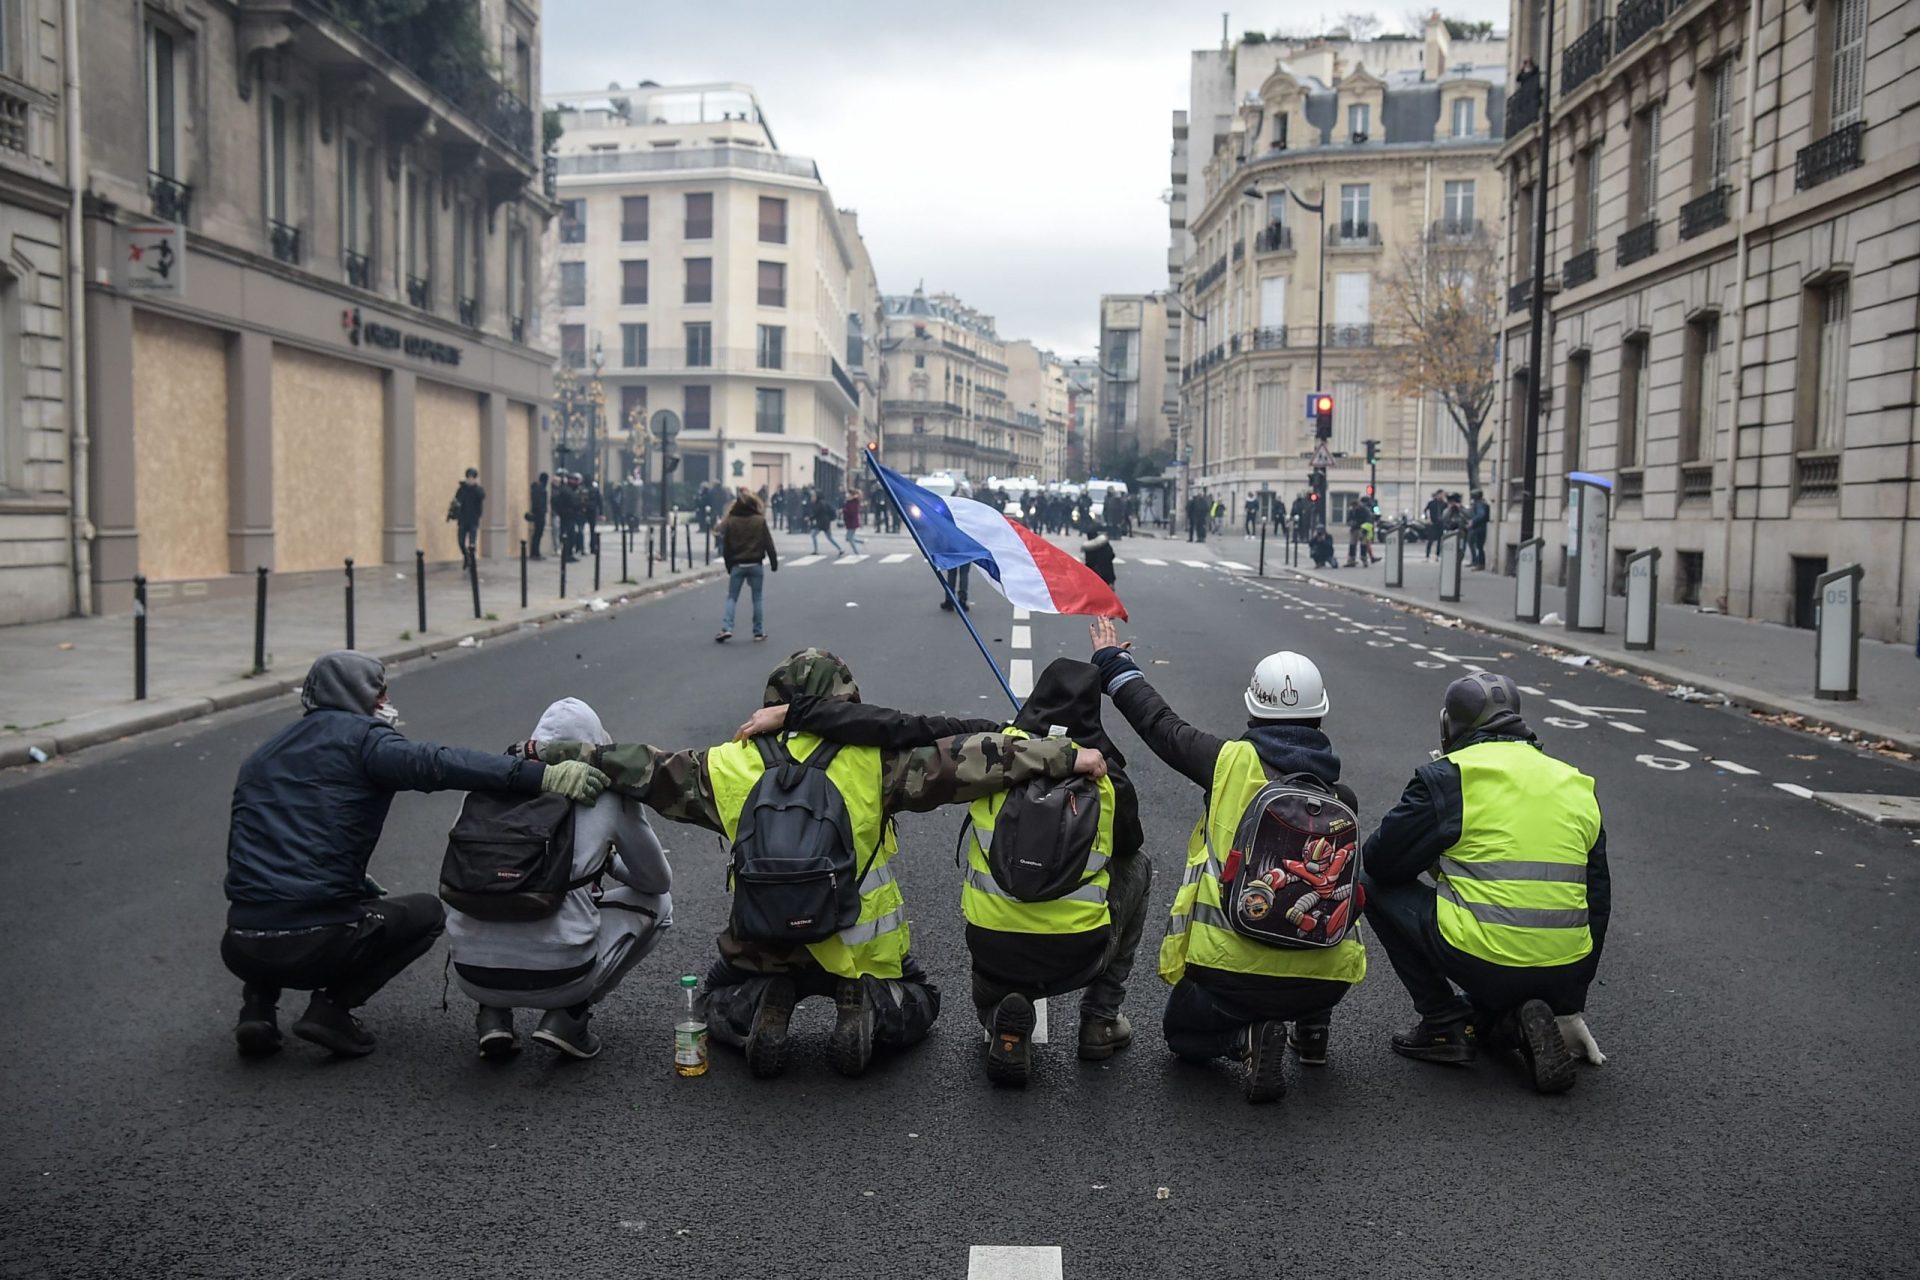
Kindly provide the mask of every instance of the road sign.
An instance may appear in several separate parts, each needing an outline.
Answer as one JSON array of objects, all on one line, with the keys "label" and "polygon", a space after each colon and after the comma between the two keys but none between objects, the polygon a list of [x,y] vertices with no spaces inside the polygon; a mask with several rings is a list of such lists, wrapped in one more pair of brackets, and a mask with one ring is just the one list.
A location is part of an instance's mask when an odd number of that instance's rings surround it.
[{"label": "road sign", "polygon": [[1317,441],[1311,456],[1312,465],[1316,468],[1325,469],[1331,466],[1332,456],[1326,441]]},{"label": "road sign", "polygon": [[650,421],[650,428],[653,434],[664,440],[671,441],[680,433],[682,426],[680,416],[672,410],[663,408],[654,413]]}]

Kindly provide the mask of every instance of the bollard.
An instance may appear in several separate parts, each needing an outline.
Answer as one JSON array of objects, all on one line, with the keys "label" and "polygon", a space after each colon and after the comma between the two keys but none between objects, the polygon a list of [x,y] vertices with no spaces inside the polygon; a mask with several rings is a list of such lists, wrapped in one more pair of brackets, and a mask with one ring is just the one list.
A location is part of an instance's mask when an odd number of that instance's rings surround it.
[{"label": "bollard", "polygon": [[268,568],[259,565],[256,570],[256,605],[254,637],[253,675],[262,674],[265,670],[265,642],[268,589]]},{"label": "bollard", "polygon": [[647,577],[650,581],[654,576],[655,554],[655,540],[653,528],[649,527],[647,531]]},{"label": "bollard", "polygon": [[474,620],[482,619],[482,610],[478,577],[477,552],[467,558],[471,589]]},{"label": "bollard", "polygon": [[427,597],[425,575],[424,551],[416,548],[416,588],[418,632],[424,634],[427,628]]},{"label": "bollard", "polygon": [[1456,529],[1443,532],[1439,542],[1440,559],[1439,584],[1439,599],[1444,602],[1458,602],[1461,597],[1461,575],[1464,546],[1464,533]]},{"label": "bollard", "polygon": [[1542,561],[1544,556],[1544,539],[1536,537],[1521,543],[1517,549],[1515,567],[1516,589],[1515,618],[1521,622],[1538,623],[1541,614]]},{"label": "bollard", "polygon": [[1268,521],[1262,520],[1260,524],[1258,565],[1257,576],[1264,577],[1267,530]]},{"label": "bollard", "polygon": [[713,530],[709,527],[705,532],[704,563],[707,566],[711,566],[713,542]]},{"label": "bollard", "polygon": [[560,561],[559,584],[559,595],[563,600],[567,595],[567,567],[570,560],[564,552]]},{"label": "bollard", "polygon": [[147,580],[144,576],[136,576],[134,580],[135,610],[134,615],[135,657],[135,700],[147,699]]},{"label": "bollard", "polygon": [[670,523],[665,527],[664,532],[668,543],[669,559],[669,571],[670,575],[678,572],[678,537],[676,527]]},{"label": "bollard", "polygon": [[520,542],[520,606],[523,610],[528,607],[528,543],[523,538]]},{"label": "bollard", "polygon": [[1816,582],[1816,698],[1823,700],[1852,701],[1858,696],[1859,619],[1860,585],[1865,571],[1857,564],[1851,564],[1822,575]]},{"label": "bollard", "polygon": [[1658,592],[1657,588],[1660,548],[1654,547],[1637,552],[1628,557],[1626,565],[1626,612],[1624,628],[1624,647],[1631,651],[1647,651],[1655,648]]},{"label": "bollard", "polygon": [[592,534],[593,574],[593,590],[596,594],[600,591],[601,579],[601,536],[597,527]]},{"label": "bollard", "polygon": [[685,556],[689,572],[694,566],[694,555],[692,534],[693,530],[691,524],[683,526],[685,533]]},{"label": "bollard", "polygon": [[355,647],[355,599],[354,560],[348,557],[344,562],[345,582],[344,591],[345,647],[350,650]]}]

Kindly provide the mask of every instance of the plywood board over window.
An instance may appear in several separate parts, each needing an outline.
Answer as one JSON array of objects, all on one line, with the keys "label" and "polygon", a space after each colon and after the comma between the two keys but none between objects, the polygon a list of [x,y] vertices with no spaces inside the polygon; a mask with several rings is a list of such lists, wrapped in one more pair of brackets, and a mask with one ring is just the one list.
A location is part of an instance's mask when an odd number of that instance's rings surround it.
[{"label": "plywood board over window", "polygon": [[[459,560],[456,524],[444,518],[465,469],[481,465],[481,399],[476,392],[422,380],[417,385],[415,412],[415,500],[418,541],[430,563]],[[488,494],[489,509],[504,497],[491,489]],[[483,512],[482,525],[488,523]]]},{"label": "plywood board over window", "polygon": [[218,576],[229,572],[227,336],[215,329],[135,310],[133,346],[135,502],[142,574],[156,581]]},{"label": "plywood board over window", "polygon": [[282,346],[274,347],[272,375],[273,489],[276,568],[283,573],[338,568],[348,556],[361,565],[381,562],[384,517],[383,442],[384,413],[382,375],[371,367]]},{"label": "plywood board over window", "polygon": [[539,474],[531,468],[534,436],[534,411],[531,406],[509,403],[506,413],[506,475],[501,483],[505,491],[497,494],[490,490],[490,500],[498,501],[505,514],[506,534],[505,552],[517,555],[520,540],[530,535],[525,516],[529,509],[529,486],[533,475]]}]

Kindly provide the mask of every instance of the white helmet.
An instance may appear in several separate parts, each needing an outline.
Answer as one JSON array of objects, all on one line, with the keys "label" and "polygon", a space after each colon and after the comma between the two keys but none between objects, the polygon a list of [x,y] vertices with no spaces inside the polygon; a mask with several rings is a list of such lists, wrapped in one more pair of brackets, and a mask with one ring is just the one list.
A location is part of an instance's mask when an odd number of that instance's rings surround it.
[{"label": "white helmet", "polygon": [[1243,698],[1249,715],[1259,720],[1284,721],[1317,719],[1328,714],[1329,702],[1321,675],[1316,665],[1303,655],[1290,651],[1280,651],[1265,657],[1255,668]]}]

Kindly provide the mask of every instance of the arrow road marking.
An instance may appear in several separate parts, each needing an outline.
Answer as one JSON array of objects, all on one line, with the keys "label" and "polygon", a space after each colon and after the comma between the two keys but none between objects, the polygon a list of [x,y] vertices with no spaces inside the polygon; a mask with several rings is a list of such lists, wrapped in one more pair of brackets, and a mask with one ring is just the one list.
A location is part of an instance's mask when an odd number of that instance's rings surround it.
[{"label": "arrow road marking", "polygon": [[1552,704],[1578,715],[1598,718],[1605,714],[1622,715],[1645,715],[1644,709],[1591,706],[1584,706],[1562,699],[1550,699]]},{"label": "arrow road marking", "polygon": [[1640,734],[1646,732],[1643,728],[1629,723],[1617,721],[1608,721],[1609,724],[1616,729],[1636,734]]},{"label": "arrow road marking", "polygon": [[1688,762],[1668,757],[1662,757],[1649,754],[1642,754],[1635,757],[1637,763],[1662,771],[1678,771],[1685,770],[1690,767]]}]

